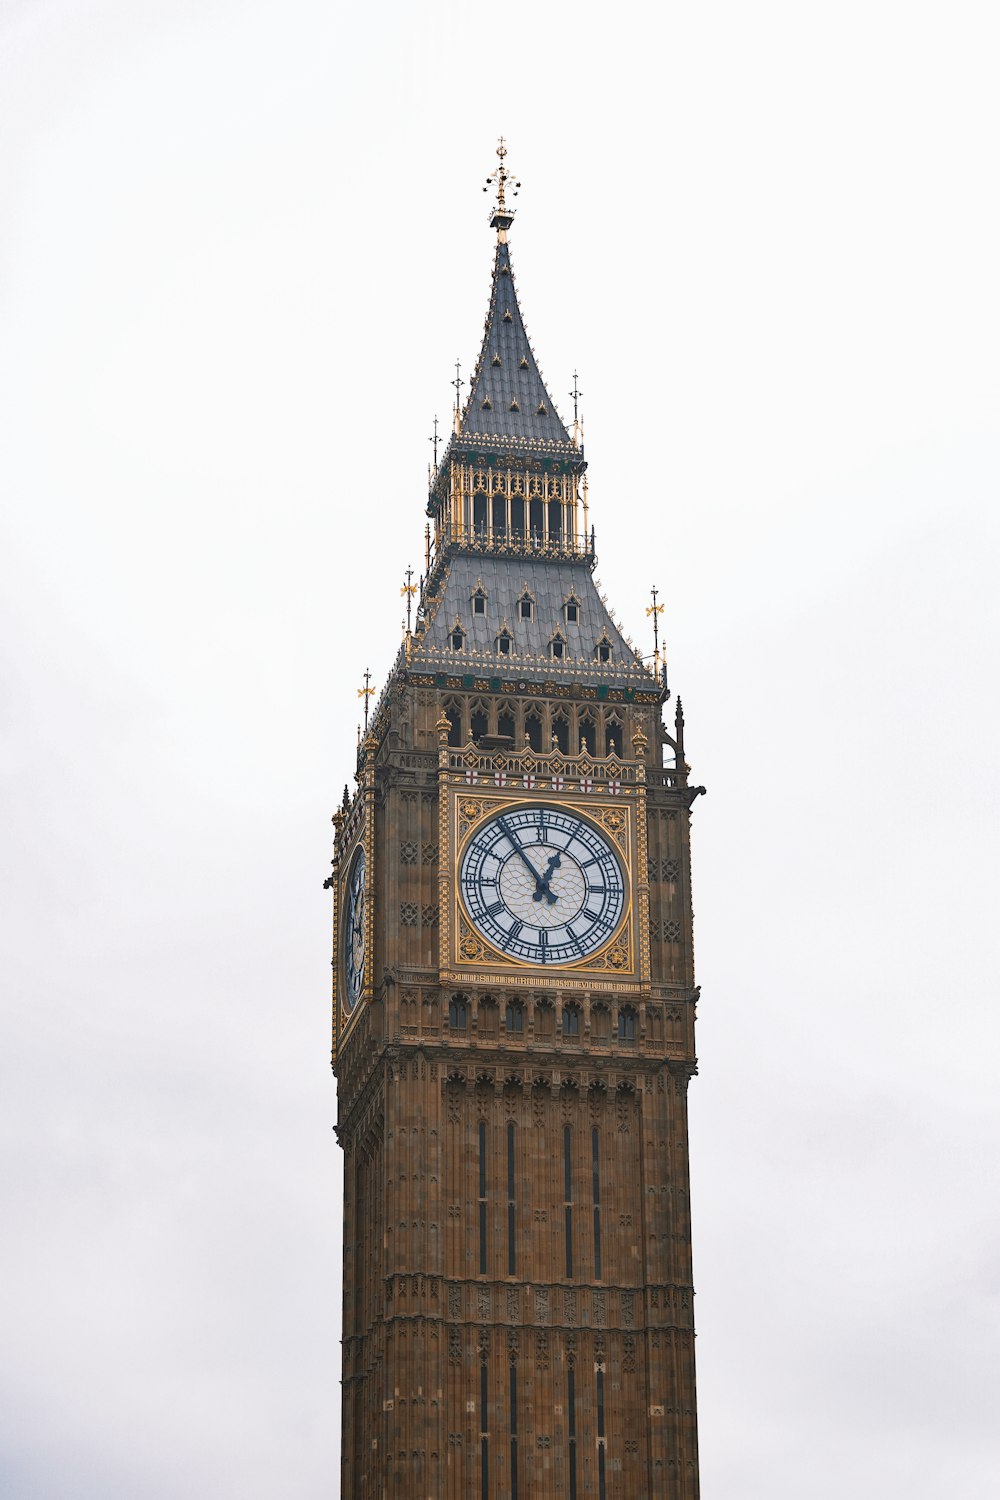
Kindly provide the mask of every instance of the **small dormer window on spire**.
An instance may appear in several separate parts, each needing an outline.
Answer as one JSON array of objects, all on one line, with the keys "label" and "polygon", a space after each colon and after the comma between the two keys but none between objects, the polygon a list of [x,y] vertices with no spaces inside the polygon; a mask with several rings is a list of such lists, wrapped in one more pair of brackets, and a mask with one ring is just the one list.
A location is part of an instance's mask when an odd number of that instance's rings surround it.
[{"label": "small dormer window on spire", "polygon": [[566,654],[566,639],[558,630],[552,637],[549,643],[549,648],[550,656],[556,660],[560,660],[564,658]]},{"label": "small dormer window on spire", "polygon": [[509,410],[513,412],[518,412],[520,409],[518,401],[517,402],[516,398],[511,401]]},{"label": "small dormer window on spire", "polygon": [[598,662],[603,663],[611,662],[612,650],[611,644],[605,632],[598,640],[595,646],[595,656]]},{"label": "small dormer window on spire", "polygon": [[567,624],[579,624],[579,619],[580,601],[573,593],[564,600],[564,617]]},{"label": "small dormer window on spire", "polygon": [[492,364],[495,368],[501,366],[502,362],[501,357],[498,351],[495,351],[492,360]]},{"label": "small dormer window on spire", "polygon": [[502,317],[502,321],[507,322],[512,322],[512,315],[509,309],[505,309]]},{"label": "small dormer window on spire", "polygon": [[502,629],[498,634],[496,638],[496,649],[498,655],[507,656],[511,655],[513,650],[513,638],[508,630]]},{"label": "small dormer window on spire", "polygon": [[457,619],[450,634],[450,645],[452,650],[456,652],[464,651],[465,633]]},{"label": "small dormer window on spire", "polygon": [[473,594],[471,599],[473,616],[485,616],[487,596],[486,592],[480,584]]},{"label": "small dormer window on spire", "polygon": [[517,615],[519,619],[531,621],[532,617],[534,600],[527,588],[525,588],[518,600],[517,607]]}]

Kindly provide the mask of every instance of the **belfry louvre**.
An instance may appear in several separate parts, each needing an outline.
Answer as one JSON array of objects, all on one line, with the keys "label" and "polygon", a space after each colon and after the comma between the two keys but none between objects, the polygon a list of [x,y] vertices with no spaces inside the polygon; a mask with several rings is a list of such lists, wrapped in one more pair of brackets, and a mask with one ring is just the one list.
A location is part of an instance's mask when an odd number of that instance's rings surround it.
[{"label": "belfry louvre", "polygon": [[416,611],[358,746],[356,785],[333,818],[334,1055],[344,1167],[342,1494],[345,1500],[529,1500],[693,1500],[698,1491],[686,1091],[696,1065],[689,838],[692,801],[681,705],[670,701],[664,662],[638,656],[596,589],[581,425],[564,426],[540,373],[523,322],[510,259],[511,182],[501,141],[492,224],[496,238],[488,314],[478,359],[429,479],[426,571],[406,598]]}]

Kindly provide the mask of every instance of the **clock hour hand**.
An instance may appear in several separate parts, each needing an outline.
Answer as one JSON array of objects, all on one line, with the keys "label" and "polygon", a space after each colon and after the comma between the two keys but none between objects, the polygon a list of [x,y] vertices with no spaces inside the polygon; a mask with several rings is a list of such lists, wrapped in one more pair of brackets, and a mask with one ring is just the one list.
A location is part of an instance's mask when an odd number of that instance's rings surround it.
[{"label": "clock hour hand", "polygon": [[561,864],[561,854],[557,851],[550,856],[545,873],[538,881],[538,885],[533,897],[534,901],[540,901],[544,895],[549,905],[553,904],[558,900],[558,896],[551,892],[549,884],[554,870]]}]

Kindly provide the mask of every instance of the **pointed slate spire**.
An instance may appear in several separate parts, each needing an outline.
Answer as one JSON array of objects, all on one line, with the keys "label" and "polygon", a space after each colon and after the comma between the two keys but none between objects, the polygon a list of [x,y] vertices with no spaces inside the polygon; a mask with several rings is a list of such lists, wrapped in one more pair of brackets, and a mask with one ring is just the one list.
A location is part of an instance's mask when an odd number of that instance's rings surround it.
[{"label": "pointed slate spire", "polygon": [[527,335],[517,297],[506,234],[511,217],[504,214],[496,249],[491,295],[483,342],[471,381],[469,394],[461,414],[461,439],[473,442],[477,436],[521,441],[533,447],[555,445],[562,449],[573,448],[572,440],[557,411],[542,378]]}]

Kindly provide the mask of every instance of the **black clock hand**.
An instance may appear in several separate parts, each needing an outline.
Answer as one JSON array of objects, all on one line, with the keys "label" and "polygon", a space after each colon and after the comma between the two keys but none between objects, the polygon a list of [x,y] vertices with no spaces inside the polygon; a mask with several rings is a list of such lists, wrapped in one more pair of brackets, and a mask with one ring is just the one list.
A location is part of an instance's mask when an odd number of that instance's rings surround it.
[{"label": "black clock hand", "polygon": [[554,869],[561,865],[561,854],[557,851],[549,858],[544,876],[539,879],[537,888],[532,899],[539,902],[544,895],[550,905],[555,903],[558,899],[557,895],[551,892],[550,882]]},{"label": "black clock hand", "polygon": [[536,883],[535,899],[539,899],[539,892],[542,886],[542,881],[534,867],[527,858],[519,841],[514,832],[502,818],[499,825],[513,846],[522,861],[531,874]]}]

